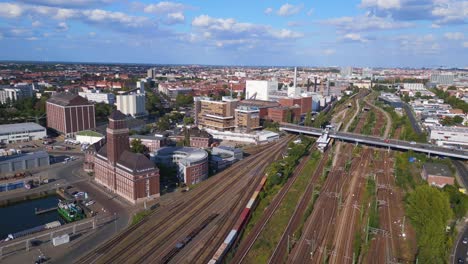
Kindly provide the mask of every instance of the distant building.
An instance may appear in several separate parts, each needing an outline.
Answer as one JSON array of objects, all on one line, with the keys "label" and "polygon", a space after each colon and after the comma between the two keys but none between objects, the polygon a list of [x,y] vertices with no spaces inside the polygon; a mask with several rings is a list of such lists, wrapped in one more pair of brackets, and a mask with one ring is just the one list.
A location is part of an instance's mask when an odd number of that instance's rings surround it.
[{"label": "distant building", "polygon": [[402,108],[403,105],[400,97],[390,93],[382,93],[378,98],[378,100],[383,102],[395,108]]},{"label": "distant building", "polygon": [[116,100],[116,98],[114,94],[110,93],[102,93],[98,91],[100,90],[93,90],[90,92],[79,92],[78,94],[89,101],[99,103],[111,104],[111,105],[115,104]]},{"label": "distant building", "polygon": [[448,166],[444,164],[431,163],[427,163],[423,165],[422,173],[421,174],[422,178],[428,182],[428,184],[441,188],[448,184],[449,185],[454,185],[454,177],[451,172]]},{"label": "distant building", "polygon": [[13,155],[5,156],[0,156],[0,174],[4,174],[13,173],[35,169],[35,168],[49,166],[50,164],[49,154],[44,151],[39,151],[37,152],[25,153],[21,153]]},{"label": "distant building", "polygon": [[[301,108],[298,106],[294,106],[290,107],[280,106],[282,107],[269,108],[268,111],[268,119],[278,123],[292,121],[297,121],[300,119],[301,113]],[[288,120],[288,119],[290,115],[291,120]]]},{"label": "distant building", "polygon": [[260,119],[265,119],[268,115],[268,108],[271,108],[280,106],[281,105],[277,102],[270,101],[254,100],[241,100],[238,105],[241,107],[244,106],[257,108],[259,111],[259,115]]},{"label": "distant building", "polygon": [[151,68],[147,70],[147,77],[153,79],[155,78],[156,74],[156,70],[155,68]]},{"label": "distant building", "polygon": [[345,67],[342,67],[340,73],[341,76],[344,77],[350,77],[352,74],[353,68],[349,66]]},{"label": "distant building", "polygon": [[193,89],[188,87],[171,87],[164,84],[160,84],[158,88],[158,91],[166,95],[173,101],[175,101],[178,95],[190,95],[193,93]]},{"label": "distant building", "polygon": [[130,115],[133,117],[145,116],[147,113],[145,106],[146,106],[146,100],[145,93],[141,93],[137,92],[132,92],[128,94],[117,95],[116,98],[116,102],[117,110],[121,111],[122,113],[126,115]]},{"label": "distant building", "polygon": [[90,130],[95,129],[96,125],[95,120],[95,106],[82,97],[81,96],[68,93],[60,93],[47,100],[46,106],[47,120],[47,126],[55,130],[68,136],[73,135],[77,132],[85,130]]},{"label": "distant building", "polygon": [[454,84],[455,76],[453,73],[434,73],[436,74],[431,74],[430,81],[431,83],[435,83],[435,84],[448,86]]},{"label": "distant building", "polygon": [[126,116],[116,109],[110,116],[107,131],[106,139],[98,142],[93,145],[86,151],[84,168],[89,171],[90,170],[94,171],[96,182],[130,202],[134,204],[149,199],[156,198],[160,196],[159,170],[154,165],[145,155],[131,152],[129,144],[129,130],[126,124]]},{"label": "distant building", "polygon": [[246,93],[245,98],[248,99],[264,100],[266,101],[270,100],[269,94],[274,92],[278,90],[278,81],[274,80],[270,81],[262,80],[247,80],[246,83]]},{"label": "distant building", "polygon": [[33,90],[32,85],[28,84],[18,84],[13,87],[11,86],[0,86],[0,104],[5,104],[9,99],[10,101],[11,102],[16,101],[24,98],[28,98],[33,96]]},{"label": "distant building", "polygon": [[18,123],[12,124],[0,125],[0,142],[8,144],[9,143],[20,142],[24,142],[32,140],[39,140],[47,136],[46,129],[45,128],[35,123]]},{"label": "distant building", "polygon": [[468,147],[468,127],[450,127],[438,126],[434,126],[430,128],[430,140],[435,143],[439,146],[448,146],[457,147],[461,146]]},{"label": "distant building", "polygon": [[295,97],[281,98],[279,101],[280,105],[283,106],[290,107],[295,106],[299,106],[300,108],[300,112],[301,114],[305,114],[310,111],[311,113],[312,109],[312,97],[310,96],[301,97],[297,96],[299,97]]},{"label": "distant building", "polygon": [[135,140],[139,139],[143,145],[147,147],[150,152],[153,152],[165,146],[166,144],[166,138],[164,137],[150,136],[138,135],[134,135],[129,137],[130,145],[133,140]]},{"label": "distant building", "polygon": [[207,179],[208,175],[208,153],[202,149],[185,147],[164,147],[151,154],[152,159],[156,164],[160,163],[169,166],[177,166],[177,175],[186,185],[193,185]]}]

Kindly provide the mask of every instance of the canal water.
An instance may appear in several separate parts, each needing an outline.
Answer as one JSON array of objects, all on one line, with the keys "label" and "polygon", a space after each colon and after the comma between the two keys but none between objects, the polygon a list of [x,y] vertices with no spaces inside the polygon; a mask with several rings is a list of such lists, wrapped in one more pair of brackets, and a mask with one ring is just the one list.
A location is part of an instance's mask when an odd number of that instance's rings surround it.
[{"label": "canal water", "polygon": [[51,195],[46,197],[18,203],[5,207],[0,207],[0,239],[5,239],[9,234],[21,231],[38,226],[55,221],[60,221],[63,225],[63,221],[56,210],[46,213],[38,215],[35,214],[35,208],[42,209],[49,208],[57,206],[59,197],[55,195]]}]

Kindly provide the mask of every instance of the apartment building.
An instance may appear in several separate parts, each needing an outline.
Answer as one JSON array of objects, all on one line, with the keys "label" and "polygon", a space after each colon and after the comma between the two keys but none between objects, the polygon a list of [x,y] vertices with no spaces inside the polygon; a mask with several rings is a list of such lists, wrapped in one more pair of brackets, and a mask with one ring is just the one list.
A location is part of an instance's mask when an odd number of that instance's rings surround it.
[{"label": "apartment building", "polygon": [[235,125],[238,130],[243,131],[249,132],[252,130],[260,128],[260,112],[258,108],[254,107],[243,106],[239,106],[235,111]]}]

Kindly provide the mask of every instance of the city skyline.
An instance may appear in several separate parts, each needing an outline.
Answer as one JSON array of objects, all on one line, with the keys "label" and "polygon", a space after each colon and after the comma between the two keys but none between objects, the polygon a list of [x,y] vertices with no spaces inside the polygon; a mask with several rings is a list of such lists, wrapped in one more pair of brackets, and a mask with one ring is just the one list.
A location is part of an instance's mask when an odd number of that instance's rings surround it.
[{"label": "city skyline", "polygon": [[468,56],[467,16],[468,5],[467,1],[447,0],[418,1],[400,0],[375,0],[319,2],[308,3],[304,1],[257,1],[203,2],[191,1],[169,2],[102,0],[98,1],[80,0],[21,0],[0,2],[0,56],[4,60],[39,61],[58,61],[167,64],[183,64],[265,66],[295,65],[314,66],[403,67],[466,67]]}]

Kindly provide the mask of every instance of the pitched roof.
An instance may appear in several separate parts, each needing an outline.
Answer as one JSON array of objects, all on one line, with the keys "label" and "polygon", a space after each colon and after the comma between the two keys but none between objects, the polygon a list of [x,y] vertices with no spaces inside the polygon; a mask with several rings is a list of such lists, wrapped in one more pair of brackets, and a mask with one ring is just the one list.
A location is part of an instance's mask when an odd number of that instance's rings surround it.
[{"label": "pitched roof", "polygon": [[142,170],[154,169],[155,167],[154,163],[148,159],[145,155],[138,153],[134,153],[127,150],[125,150],[120,156],[118,161],[117,163],[129,169],[134,173],[144,171]]},{"label": "pitched roof", "polygon": [[124,120],[128,117],[122,113],[122,112],[118,110],[115,110],[110,114],[109,119],[116,120]]},{"label": "pitched roof", "polygon": [[92,104],[88,102],[88,100],[78,95],[69,93],[57,93],[51,98],[46,101],[48,102],[63,106],[67,106],[86,105],[90,105]]}]

